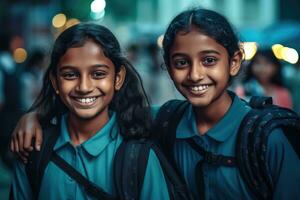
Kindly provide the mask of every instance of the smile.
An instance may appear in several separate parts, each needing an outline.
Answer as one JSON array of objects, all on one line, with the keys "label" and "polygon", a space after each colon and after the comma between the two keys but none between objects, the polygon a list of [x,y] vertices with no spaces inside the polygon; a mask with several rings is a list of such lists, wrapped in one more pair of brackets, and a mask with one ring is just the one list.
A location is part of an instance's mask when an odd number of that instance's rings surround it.
[{"label": "smile", "polygon": [[201,91],[205,90],[210,86],[208,85],[201,85],[199,86],[193,86],[189,88],[193,91]]},{"label": "smile", "polygon": [[191,86],[187,86],[188,89],[190,93],[194,94],[195,95],[201,95],[205,93],[208,89],[210,85],[211,84],[201,84],[203,85],[198,85],[194,86],[196,85]]},{"label": "smile", "polygon": [[74,99],[82,104],[87,105],[91,105],[92,104],[96,101],[97,97],[94,97],[80,98],[77,97],[75,98]]}]

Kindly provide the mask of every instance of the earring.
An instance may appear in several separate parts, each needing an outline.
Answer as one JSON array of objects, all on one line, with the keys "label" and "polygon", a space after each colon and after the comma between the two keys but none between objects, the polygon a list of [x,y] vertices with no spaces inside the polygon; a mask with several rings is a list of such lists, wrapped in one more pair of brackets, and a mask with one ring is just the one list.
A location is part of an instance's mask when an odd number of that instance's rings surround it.
[{"label": "earring", "polygon": [[60,91],[56,90],[56,94],[59,94],[59,92]]}]

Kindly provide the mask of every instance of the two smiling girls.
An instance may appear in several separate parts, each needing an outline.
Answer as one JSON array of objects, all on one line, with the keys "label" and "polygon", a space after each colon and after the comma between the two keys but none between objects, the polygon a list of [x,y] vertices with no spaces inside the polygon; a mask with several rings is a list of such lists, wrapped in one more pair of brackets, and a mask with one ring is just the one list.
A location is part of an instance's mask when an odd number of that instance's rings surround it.
[{"label": "two smiling girls", "polygon": [[[254,199],[253,195],[246,185],[236,167],[203,165],[204,191],[200,191],[196,183],[195,172],[195,166],[204,158],[193,150],[186,141],[190,139],[206,150],[214,153],[235,156],[235,152],[238,128],[243,118],[251,109],[247,104],[227,89],[232,77],[238,74],[243,56],[238,39],[228,21],[222,16],[216,12],[204,9],[195,8],[182,12],[174,18],[168,27],[163,39],[163,51],[165,63],[170,76],[179,92],[190,102],[177,127],[175,145],[173,150],[177,166],[194,198],[217,199]],[[133,130],[127,127],[140,127],[138,133],[147,132],[149,127],[147,123],[150,113],[141,101],[133,104],[141,105],[139,112],[130,114],[139,118],[124,119],[123,110],[117,110],[118,106],[129,107],[131,95],[122,92],[130,82],[130,74],[124,63],[115,61],[115,57],[106,52],[106,47],[88,39],[79,45],[73,46],[53,59],[58,61],[51,68],[57,68],[56,73],[50,73],[52,84],[48,83],[45,87],[49,90],[57,90],[61,100],[69,111],[67,116],[62,115],[62,122],[69,126],[62,129],[62,138],[56,146],[57,149],[66,148],[65,143],[82,146],[90,150],[92,155],[97,156],[101,150],[97,151],[93,147],[101,148],[92,144],[95,137],[103,138],[100,143],[104,151],[112,152],[118,146],[119,132],[115,140],[109,140],[105,134],[113,120],[126,130]],[[268,140],[267,151],[267,165],[272,175],[272,179],[275,185],[273,199],[296,199],[300,197],[297,185],[300,180],[300,162],[298,157],[281,130],[276,128]],[[35,113],[30,113],[23,117],[13,135],[12,150],[24,156],[26,151],[34,148],[30,145],[32,137],[36,137],[36,147],[42,142],[40,126]],[[149,176],[143,191],[148,195],[163,195],[156,199],[169,199],[163,192],[165,185],[163,177],[158,177],[161,171],[154,155],[149,160]],[[104,180],[95,180],[113,193],[110,165],[113,155],[105,153],[106,159],[98,163],[106,168],[96,172],[88,168],[87,173],[103,173]],[[17,169],[17,176],[14,180],[14,186],[18,191],[26,178],[20,175],[22,169]],[[139,90],[132,87],[128,92],[133,95]],[[110,38],[103,43],[109,46],[112,39]],[[50,102],[45,102],[42,107],[51,106]],[[136,98],[144,99],[143,93]],[[52,109],[63,110],[52,105]],[[80,162],[85,163],[84,158],[80,157]],[[142,199],[153,199],[143,195]],[[99,52],[92,59],[93,52]],[[22,189],[23,196],[27,190]],[[118,104],[114,100],[119,97]],[[59,194],[61,189],[55,188]],[[39,113],[39,107],[34,109]],[[67,160],[72,158],[65,156]],[[65,150],[70,151],[71,147]]]}]

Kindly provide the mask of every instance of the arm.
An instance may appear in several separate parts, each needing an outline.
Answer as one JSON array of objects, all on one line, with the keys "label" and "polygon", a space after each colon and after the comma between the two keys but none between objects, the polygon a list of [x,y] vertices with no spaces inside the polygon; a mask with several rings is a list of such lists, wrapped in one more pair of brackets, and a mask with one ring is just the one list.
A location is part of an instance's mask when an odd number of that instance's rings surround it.
[{"label": "arm", "polygon": [[145,200],[170,199],[169,195],[166,181],[164,177],[164,174],[159,161],[153,150],[150,150],[148,162],[146,170],[143,184],[140,197],[141,200]]},{"label": "arm", "polygon": [[12,152],[17,153],[22,159],[22,160],[26,161],[28,156],[28,151],[32,151],[33,150],[32,143],[32,139],[35,138],[35,143],[34,143],[36,150],[40,151],[40,147],[42,143],[42,131],[37,117],[37,113],[33,112],[24,115],[19,121],[17,125],[12,134],[11,147]]},{"label": "arm", "polygon": [[285,136],[281,129],[277,129],[269,136],[268,143],[267,158],[268,166],[271,171],[271,174],[273,178],[274,184],[274,194],[273,199],[300,199],[300,192],[299,188],[300,178],[300,160],[296,153]]},{"label": "arm", "polygon": [[26,172],[25,171],[25,165],[22,163],[18,161],[16,161],[14,167],[14,176],[13,178],[11,187],[13,196],[14,198],[12,199],[17,199],[28,200],[32,199],[32,195],[30,186],[28,181]]}]

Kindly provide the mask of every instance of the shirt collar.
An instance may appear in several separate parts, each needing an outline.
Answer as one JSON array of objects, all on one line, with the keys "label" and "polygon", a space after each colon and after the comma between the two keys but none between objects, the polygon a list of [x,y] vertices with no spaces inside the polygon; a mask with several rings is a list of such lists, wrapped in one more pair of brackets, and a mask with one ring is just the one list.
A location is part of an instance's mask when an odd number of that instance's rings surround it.
[{"label": "shirt collar", "polygon": [[[227,91],[233,100],[232,104],[229,109],[221,120],[205,134],[215,140],[220,142],[224,142],[228,138],[235,132],[237,131],[240,124],[243,118],[251,108],[243,101],[237,96],[233,92]],[[182,139],[191,137],[195,136],[199,136],[195,117],[192,106],[190,104],[188,108],[185,112],[178,126],[176,133],[176,138],[180,138]]]},{"label": "shirt collar", "polygon": [[[111,112],[110,118],[108,122],[104,125],[104,127],[100,130],[93,136],[87,140],[83,143],[81,145],[86,152],[92,156],[96,157],[97,156],[105,149],[110,142],[116,138],[118,131],[117,125],[116,122],[116,114],[113,112]],[[54,150],[56,150],[63,147],[64,145],[69,144],[67,143],[72,144],[67,127],[67,115],[62,116],[61,127],[61,133],[54,147]]]}]

